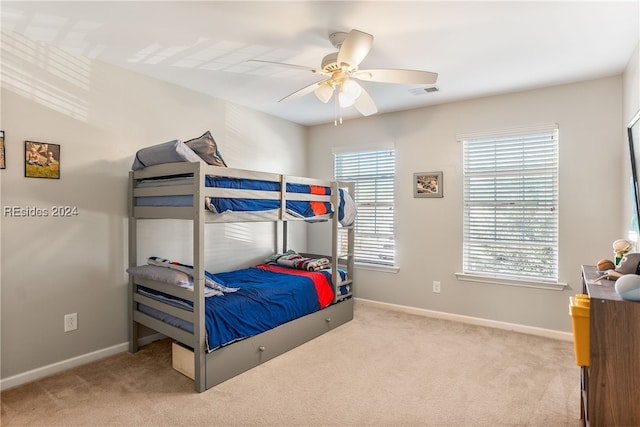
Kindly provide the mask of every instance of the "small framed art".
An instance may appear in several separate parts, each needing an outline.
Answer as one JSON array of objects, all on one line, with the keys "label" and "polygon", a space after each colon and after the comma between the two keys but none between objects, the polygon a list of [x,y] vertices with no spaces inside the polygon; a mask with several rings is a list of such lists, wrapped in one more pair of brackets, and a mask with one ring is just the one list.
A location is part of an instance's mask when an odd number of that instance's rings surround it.
[{"label": "small framed art", "polygon": [[4,131],[0,130],[0,169],[4,169],[6,168],[5,157],[5,146]]},{"label": "small framed art", "polygon": [[419,198],[439,198],[443,197],[443,174],[442,170],[437,172],[428,172],[414,173],[413,183],[414,193],[414,197]]},{"label": "small framed art", "polygon": [[25,177],[56,179],[60,179],[60,145],[29,141],[25,141]]}]

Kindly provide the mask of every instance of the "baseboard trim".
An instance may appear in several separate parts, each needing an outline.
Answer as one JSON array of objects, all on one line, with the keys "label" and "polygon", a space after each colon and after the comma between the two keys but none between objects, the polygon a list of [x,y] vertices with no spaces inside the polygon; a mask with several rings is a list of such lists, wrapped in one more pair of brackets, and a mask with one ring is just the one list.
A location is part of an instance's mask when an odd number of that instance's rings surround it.
[{"label": "baseboard trim", "polygon": [[505,330],[517,332],[571,342],[573,341],[573,334],[571,333],[517,324],[486,319],[443,312],[424,309],[382,302],[359,298],[355,298],[356,304],[368,305],[410,314],[453,321]]},{"label": "baseboard trim", "polygon": [[[24,384],[76,367],[127,351],[129,350],[129,343],[125,342],[113,346],[75,357],[29,371],[9,377],[0,380],[0,391],[2,391]],[[138,340],[138,344],[142,346],[163,338],[165,336],[158,333],[146,336]]]}]

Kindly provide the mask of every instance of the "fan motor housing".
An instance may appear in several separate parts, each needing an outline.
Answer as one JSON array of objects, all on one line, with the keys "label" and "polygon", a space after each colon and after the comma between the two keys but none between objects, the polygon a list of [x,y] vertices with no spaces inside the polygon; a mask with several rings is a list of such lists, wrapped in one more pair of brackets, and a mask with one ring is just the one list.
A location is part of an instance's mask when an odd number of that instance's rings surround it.
[{"label": "fan motor housing", "polygon": [[322,70],[326,72],[332,73],[333,72],[341,69],[341,68],[337,63],[338,52],[337,52],[326,55],[323,59],[321,65]]},{"label": "fan motor housing", "polygon": [[329,40],[334,47],[338,49],[339,49],[346,38],[347,38],[348,34],[347,32],[334,32],[329,35]]}]

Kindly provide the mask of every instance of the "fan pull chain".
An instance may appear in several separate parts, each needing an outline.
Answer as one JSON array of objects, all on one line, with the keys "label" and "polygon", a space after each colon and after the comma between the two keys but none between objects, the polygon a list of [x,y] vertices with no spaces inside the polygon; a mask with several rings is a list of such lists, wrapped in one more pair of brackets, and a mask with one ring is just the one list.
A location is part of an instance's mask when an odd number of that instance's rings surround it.
[{"label": "fan pull chain", "polygon": [[337,90],[334,97],[334,126],[337,126],[337,120],[339,104],[338,103],[338,97]]},{"label": "fan pull chain", "polygon": [[339,116],[340,107],[337,92],[334,98],[334,126],[338,126],[338,121],[341,126],[343,122],[343,120],[341,115]]}]

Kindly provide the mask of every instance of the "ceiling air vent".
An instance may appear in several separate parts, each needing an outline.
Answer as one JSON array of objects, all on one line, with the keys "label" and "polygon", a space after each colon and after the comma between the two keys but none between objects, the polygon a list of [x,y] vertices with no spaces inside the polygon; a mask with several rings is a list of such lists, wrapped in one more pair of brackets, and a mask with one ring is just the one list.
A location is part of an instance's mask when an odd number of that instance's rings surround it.
[{"label": "ceiling air vent", "polygon": [[431,87],[426,87],[410,89],[409,92],[415,95],[420,95],[428,93],[434,93],[439,91],[439,88],[435,86],[429,86]]}]

